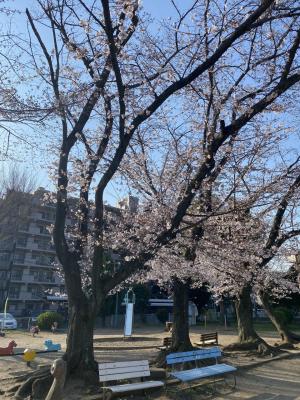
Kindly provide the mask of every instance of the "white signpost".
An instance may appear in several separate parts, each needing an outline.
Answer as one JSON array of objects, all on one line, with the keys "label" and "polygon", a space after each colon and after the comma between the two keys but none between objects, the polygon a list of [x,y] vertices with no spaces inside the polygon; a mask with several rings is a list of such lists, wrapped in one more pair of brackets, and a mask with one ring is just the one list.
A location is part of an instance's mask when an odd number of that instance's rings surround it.
[{"label": "white signpost", "polygon": [[124,333],[124,337],[131,337],[132,335],[133,317],[133,303],[130,303],[126,304],[126,311],[125,320]]},{"label": "white signpost", "polygon": [[[135,299],[135,295],[132,289],[129,289],[126,294],[124,300],[124,302],[126,306],[125,323],[124,328],[124,337],[127,338],[132,336],[133,319],[133,315]],[[132,298],[133,299],[129,300],[129,296],[130,292],[132,294]]]}]

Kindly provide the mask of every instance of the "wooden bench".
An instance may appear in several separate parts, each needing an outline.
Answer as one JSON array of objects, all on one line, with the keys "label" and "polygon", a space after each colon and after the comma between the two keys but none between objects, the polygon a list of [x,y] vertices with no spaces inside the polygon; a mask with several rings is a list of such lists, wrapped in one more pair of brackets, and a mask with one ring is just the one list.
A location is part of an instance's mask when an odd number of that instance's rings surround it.
[{"label": "wooden bench", "polygon": [[163,341],[162,346],[156,347],[161,350],[165,350],[169,349],[172,345],[172,337],[166,337],[162,339],[164,340]]},{"label": "wooden bench", "polygon": [[[207,378],[225,375],[226,374],[233,374],[233,378],[234,382],[232,386],[235,387],[236,385],[236,379],[234,374],[237,368],[226,364],[218,364],[218,358],[222,356],[222,353],[219,347],[215,346],[210,348],[205,349],[186,352],[169,354],[166,358],[167,365],[172,365],[172,371],[169,376],[176,378],[182,382],[187,382],[203,378]],[[195,362],[195,368],[182,370],[178,371],[174,370],[174,364],[180,364],[184,368],[184,363],[188,363]],[[205,366],[199,367],[197,362],[205,359],[215,359],[215,365]]]},{"label": "wooden bench", "polygon": [[110,394],[117,394],[140,390],[163,387],[165,382],[157,381],[143,381],[143,377],[149,377],[150,375],[149,363],[148,360],[142,360],[140,361],[114,362],[110,363],[104,363],[98,364],[100,382],[119,381],[140,378],[141,382],[126,383],[118,384],[107,386],[103,386],[103,398],[106,399],[106,393],[110,391]]},{"label": "wooden bench", "polygon": [[200,334],[200,342],[194,343],[198,346],[212,345],[214,344],[218,345],[218,333],[216,332],[212,332],[214,333],[208,333]]}]

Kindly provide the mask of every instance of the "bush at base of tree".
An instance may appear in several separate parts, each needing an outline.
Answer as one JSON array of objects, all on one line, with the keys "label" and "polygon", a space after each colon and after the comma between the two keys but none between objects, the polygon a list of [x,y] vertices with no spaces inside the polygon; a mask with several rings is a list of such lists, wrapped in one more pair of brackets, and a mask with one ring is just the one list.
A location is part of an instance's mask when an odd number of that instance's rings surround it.
[{"label": "bush at base of tree", "polygon": [[293,312],[288,309],[284,307],[277,307],[274,311],[274,313],[278,320],[284,325],[286,325],[286,326],[291,324],[293,320]]},{"label": "bush at base of tree", "polygon": [[59,327],[61,326],[63,322],[63,318],[59,313],[50,311],[48,311],[41,314],[37,317],[37,325],[38,325],[40,329],[49,330],[50,330],[54,322],[57,322]]}]

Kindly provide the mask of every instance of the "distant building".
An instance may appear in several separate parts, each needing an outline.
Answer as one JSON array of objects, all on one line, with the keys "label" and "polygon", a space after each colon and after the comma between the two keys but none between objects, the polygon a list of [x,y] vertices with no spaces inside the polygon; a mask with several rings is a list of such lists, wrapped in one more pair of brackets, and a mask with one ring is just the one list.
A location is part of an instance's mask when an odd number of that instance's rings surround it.
[{"label": "distant building", "polygon": [[[64,280],[56,272],[58,263],[54,246],[52,242],[49,227],[54,224],[55,216],[55,204],[45,202],[44,197],[47,192],[44,188],[40,188],[33,193],[13,192],[8,193],[5,198],[0,199],[0,313],[6,299],[8,298],[8,311],[15,316],[27,315],[31,313],[37,314],[45,309],[49,309],[51,304],[46,298],[46,293],[49,292],[65,294]],[[138,199],[130,195],[119,208],[106,205],[106,210],[116,216],[120,214],[120,209],[129,209],[132,213],[137,210]],[[120,257],[110,251],[108,254],[113,268],[120,268]],[[66,222],[69,227],[74,226],[76,220],[69,217]],[[72,198],[69,203],[74,205],[77,199]]]},{"label": "distant building", "polygon": [[44,204],[43,198],[45,193],[44,188],[40,188],[32,194],[19,192],[10,192],[0,203],[0,305],[2,305],[8,296],[8,311],[17,316],[42,311],[47,305],[44,301],[45,291],[51,289],[56,292],[64,292],[64,282],[55,271],[54,265],[56,261],[55,251],[48,228],[54,222],[55,214],[55,204]]},{"label": "distant building", "polygon": [[120,200],[118,203],[118,207],[123,210],[126,210],[132,213],[136,213],[138,209],[138,205],[139,201],[138,198],[131,195],[130,195],[125,198]]}]

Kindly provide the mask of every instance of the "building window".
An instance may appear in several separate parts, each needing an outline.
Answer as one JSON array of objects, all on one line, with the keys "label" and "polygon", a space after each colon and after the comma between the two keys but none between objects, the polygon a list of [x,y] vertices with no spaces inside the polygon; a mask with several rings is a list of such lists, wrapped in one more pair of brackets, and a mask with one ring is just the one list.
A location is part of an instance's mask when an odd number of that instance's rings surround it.
[{"label": "building window", "polygon": [[7,271],[0,271],[0,279],[1,281],[6,279],[7,275]]},{"label": "building window", "polygon": [[38,240],[37,243],[39,249],[48,250],[50,249],[50,240]]},{"label": "building window", "polygon": [[9,291],[8,297],[12,299],[18,299],[20,294],[20,287],[18,286],[10,286]]},{"label": "building window", "polygon": [[10,256],[11,255],[7,253],[3,253],[1,254],[0,252],[0,261],[9,261]]},{"label": "building window", "polygon": [[25,259],[25,252],[16,252],[14,256],[14,262],[19,263],[24,263]]},{"label": "building window", "polygon": [[17,239],[17,245],[23,246],[26,247],[27,245],[27,237],[18,236]]},{"label": "building window", "polygon": [[27,223],[20,223],[19,228],[20,231],[26,231],[26,233],[29,229],[29,224]]},{"label": "building window", "polygon": [[33,272],[34,280],[34,281],[39,282],[51,283],[54,282],[53,274],[52,271],[40,271],[38,270]]},{"label": "building window", "polygon": [[54,219],[54,215],[52,213],[46,212],[41,212],[42,218],[43,219],[49,220],[53,220]]},{"label": "building window", "polygon": [[12,279],[17,280],[22,280],[23,274],[23,270],[19,269],[21,270],[13,270],[11,276]]},{"label": "building window", "polygon": [[43,234],[49,234],[49,232],[47,228],[45,226],[39,225],[38,228],[40,233]]},{"label": "building window", "polygon": [[43,297],[43,293],[42,289],[38,286],[30,285],[28,285],[28,292],[31,293],[31,297],[34,299],[41,299]]}]

